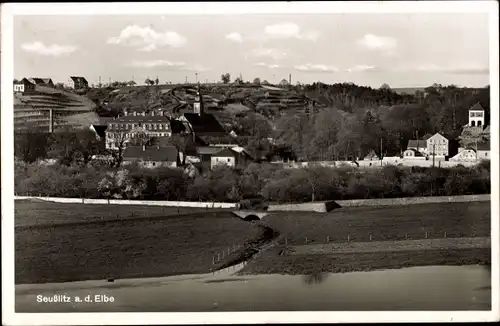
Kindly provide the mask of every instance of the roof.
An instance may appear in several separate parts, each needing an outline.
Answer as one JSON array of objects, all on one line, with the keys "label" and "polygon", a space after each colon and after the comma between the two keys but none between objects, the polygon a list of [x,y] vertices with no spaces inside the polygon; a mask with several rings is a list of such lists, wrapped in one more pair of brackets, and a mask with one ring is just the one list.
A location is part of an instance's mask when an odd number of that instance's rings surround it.
[{"label": "roof", "polygon": [[118,118],[108,122],[109,123],[124,123],[128,122],[133,123],[166,123],[171,121],[168,117],[159,115],[152,116],[150,115],[144,115],[146,116],[138,115],[134,116],[132,115],[128,115],[126,116],[122,116]]},{"label": "roof", "polygon": [[177,149],[173,146],[154,146],[146,147],[144,151],[142,146],[128,146],[125,150],[123,156],[124,160],[134,160],[136,159],[145,161],[166,162],[176,162],[178,157],[178,153]]},{"label": "roof", "polygon": [[377,155],[373,150],[365,156],[364,159],[377,158],[379,157]]},{"label": "roof", "polygon": [[478,102],[472,106],[469,110],[470,111],[485,111],[481,104]]},{"label": "roof", "polygon": [[423,148],[427,147],[427,143],[426,140],[409,140],[407,148],[413,147],[417,148]]},{"label": "roof", "polygon": [[193,113],[184,113],[184,117],[188,120],[192,127],[195,133],[199,134],[210,133],[218,133],[222,134],[226,132],[214,115],[205,113],[200,115]]},{"label": "roof", "polygon": [[477,143],[477,150],[486,151],[490,150],[490,142],[480,142],[482,143]]},{"label": "roof", "polygon": [[485,133],[490,133],[490,125],[489,125],[482,131]]},{"label": "roof", "polygon": [[426,140],[432,137],[433,135],[429,133],[427,133],[420,139],[425,140]]},{"label": "roof", "polygon": [[51,78],[42,78],[43,82],[47,84],[52,83],[52,82]]},{"label": "roof", "polygon": [[214,155],[222,151],[222,148],[218,147],[200,146],[201,147],[197,147],[196,150],[198,155]]},{"label": "roof", "polygon": [[206,134],[199,136],[197,134],[197,138],[206,144],[232,144],[237,145],[238,143],[235,139],[235,138],[230,136],[226,134],[220,134],[216,133],[218,134]]},{"label": "roof", "polygon": [[87,81],[84,77],[78,76],[70,76],[71,79],[75,82],[80,82],[87,83]]},{"label": "roof", "polygon": [[47,84],[47,83],[52,80],[49,78],[44,78],[32,77],[28,79],[31,83],[38,84]]},{"label": "roof", "polygon": [[15,84],[33,84],[34,86],[34,83],[28,79],[26,78],[24,78],[14,83]]},{"label": "roof", "polygon": [[107,126],[99,125],[94,125],[92,126],[99,137],[104,138],[105,138],[106,133],[105,132],[107,128]]},{"label": "roof", "polygon": [[213,157],[235,157],[238,155],[235,152],[227,148],[225,148],[216,153]]},{"label": "roof", "polygon": [[405,151],[412,151],[414,154],[414,156],[422,156],[424,155],[420,152],[414,149],[408,149]]},{"label": "roof", "polygon": [[183,122],[175,119],[171,119],[170,122],[171,130],[173,134],[177,134],[186,131],[186,127],[185,127]]}]

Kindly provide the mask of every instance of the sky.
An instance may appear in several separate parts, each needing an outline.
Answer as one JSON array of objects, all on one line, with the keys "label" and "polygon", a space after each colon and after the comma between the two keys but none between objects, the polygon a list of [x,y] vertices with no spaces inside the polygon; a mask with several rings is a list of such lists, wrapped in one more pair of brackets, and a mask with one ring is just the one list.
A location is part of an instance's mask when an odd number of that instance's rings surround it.
[{"label": "sky", "polygon": [[50,77],[56,82],[67,82],[70,75],[85,76],[90,84],[97,84],[100,76],[103,83],[113,80],[126,81],[134,79],[138,84],[143,84],[146,78],[159,78],[160,83],[171,82],[220,81],[221,74],[230,73],[232,80],[240,75],[251,82],[256,77],[276,84],[291,74],[292,83],[310,83],[318,81],[325,83],[349,82],[379,88],[384,82],[393,87],[421,87],[437,83],[473,87],[481,87],[489,84],[489,48],[488,15],[480,13],[410,13],[406,14],[386,13],[368,14],[358,13],[332,14],[183,15],[49,16],[14,16],[14,74],[15,78],[30,77]]}]

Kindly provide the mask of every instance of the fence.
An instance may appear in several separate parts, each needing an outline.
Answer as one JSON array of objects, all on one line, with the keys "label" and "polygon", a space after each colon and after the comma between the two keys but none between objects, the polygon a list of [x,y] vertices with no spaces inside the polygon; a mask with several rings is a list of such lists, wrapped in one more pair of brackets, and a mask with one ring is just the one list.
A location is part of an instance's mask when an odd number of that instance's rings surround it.
[{"label": "fence", "polygon": [[52,202],[63,203],[97,204],[129,205],[161,206],[170,207],[182,207],[205,208],[239,208],[239,203],[206,202],[199,202],[177,201],[156,201],[134,200],[108,199],[97,199],[75,198],[52,197],[32,196],[14,196],[15,200],[27,200],[33,199]]}]

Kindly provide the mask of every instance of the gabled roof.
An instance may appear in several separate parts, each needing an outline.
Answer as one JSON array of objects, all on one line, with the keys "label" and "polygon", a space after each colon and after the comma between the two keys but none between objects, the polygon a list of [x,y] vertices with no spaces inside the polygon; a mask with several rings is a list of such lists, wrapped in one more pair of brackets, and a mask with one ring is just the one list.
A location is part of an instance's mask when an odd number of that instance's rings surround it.
[{"label": "gabled roof", "polygon": [[32,77],[28,79],[31,83],[37,84],[39,85],[43,85],[49,83],[47,82],[52,80],[49,78],[44,78]]},{"label": "gabled roof", "polygon": [[43,82],[47,84],[53,83],[51,79],[52,78],[42,78]]},{"label": "gabled roof", "polygon": [[488,125],[483,131],[483,133],[490,133],[490,125]]},{"label": "gabled roof", "polygon": [[478,102],[472,106],[469,110],[470,111],[485,111],[481,104]]},{"label": "gabled roof", "polygon": [[84,77],[78,76],[70,76],[70,77],[74,82],[87,83],[87,81]]},{"label": "gabled roof", "polygon": [[225,148],[216,153],[213,157],[235,157],[238,155],[235,152],[227,148]]},{"label": "gabled roof", "polygon": [[124,152],[123,156],[124,160],[140,160],[144,161],[167,162],[176,162],[178,158],[178,153],[177,149],[173,146],[154,146],[146,147],[144,151],[143,146],[127,146]]},{"label": "gabled roof", "polygon": [[427,133],[420,139],[422,140],[426,140],[432,137],[433,135],[429,133]]},{"label": "gabled roof", "polygon": [[184,113],[184,117],[188,120],[193,129],[195,133],[199,134],[210,133],[220,133],[222,134],[226,132],[214,115],[205,113],[200,115],[193,113]]},{"label": "gabled roof", "polygon": [[409,140],[407,148],[413,147],[416,148],[426,148],[427,146],[427,142],[424,140]]},{"label": "gabled roof", "polygon": [[372,151],[365,156],[364,159],[367,159],[378,158],[377,154],[372,150]]},{"label": "gabled roof", "polygon": [[15,84],[30,84],[34,85],[34,82],[30,81],[28,78],[24,78],[14,83]]}]

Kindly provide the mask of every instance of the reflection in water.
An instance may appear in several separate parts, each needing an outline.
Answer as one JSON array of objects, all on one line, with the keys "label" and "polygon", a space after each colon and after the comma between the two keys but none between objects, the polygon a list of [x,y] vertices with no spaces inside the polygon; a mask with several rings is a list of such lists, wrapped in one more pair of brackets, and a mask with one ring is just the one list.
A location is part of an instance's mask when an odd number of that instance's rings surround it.
[{"label": "reflection in water", "polygon": [[328,275],[327,273],[321,272],[318,271],[308,275],[304,275],[303,282],[308,285],[316,284],[320,284],[324,282]]}]

